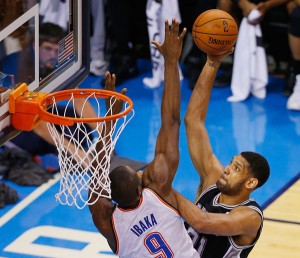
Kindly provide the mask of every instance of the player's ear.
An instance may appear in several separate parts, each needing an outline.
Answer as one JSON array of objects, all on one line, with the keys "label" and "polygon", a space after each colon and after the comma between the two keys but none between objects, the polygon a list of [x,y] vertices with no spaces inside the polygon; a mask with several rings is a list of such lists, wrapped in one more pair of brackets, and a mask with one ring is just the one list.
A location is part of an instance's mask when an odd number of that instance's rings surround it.
[{"label": "player's ear", "polygon": [[137,195],[140,196],[141,196],[142,192],[142,184],[139,184],[137,188]]},{"label": "player's ear", "polygon": [[249,178],[246,182],[245,187],[250,190],[253,189],[255,189],[258,184],[258,179],[256,178]]}]

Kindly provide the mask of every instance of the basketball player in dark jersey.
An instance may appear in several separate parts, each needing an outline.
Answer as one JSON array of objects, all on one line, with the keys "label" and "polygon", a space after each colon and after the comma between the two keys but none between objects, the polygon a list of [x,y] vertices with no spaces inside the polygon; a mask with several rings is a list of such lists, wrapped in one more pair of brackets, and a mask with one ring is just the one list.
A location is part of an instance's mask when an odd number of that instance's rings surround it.
[{"label": "basketball player in dark jersey", "polygon": [[263,219],[263,214],[261,209],[257,203],[253,200],[249,199],[251,192],[265,183],[269,176],[270,169],[267,160],[258,153],[250,152],[243,152],[233,157],[229,165],[223,167],[213,152],[205,126],[205,121],[212,87],[222,56],[209,56],[208,54],[206,63],[198,79],[190,100],[185,117],[185,122],[190,155],[194,165],[200,177],[200,182],[197,193],[196,200],[196,205],[186,199],[177,193],[178,206],[181,216],[186,220],[186,228],[200,257],[211,258],[230,258],[237,257],[242,258],[247,257],[258,239],[262,229]]}]

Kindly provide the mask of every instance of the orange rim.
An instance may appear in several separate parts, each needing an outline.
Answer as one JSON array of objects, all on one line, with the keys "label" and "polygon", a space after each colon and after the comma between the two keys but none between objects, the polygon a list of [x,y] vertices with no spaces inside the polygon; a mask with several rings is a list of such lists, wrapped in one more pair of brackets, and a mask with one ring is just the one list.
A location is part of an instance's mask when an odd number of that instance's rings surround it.
[{"label": "orange rim", "polygon": [[[94,122],[98,122],[110,120],[114,120],[125,116],[130,113],[133,108],[133,103],[131,99],[124,95],[120,93],[106,90],[96,89],[70,89],[68,90],[64,90],[47,94],[43,97],[41,99],[39,103],[40,112],[39,115],[40,119],[52,123],[62,125],[66,125],[70,126],[77,122],[90,123]],[[115,97],[124,101],[128,103],[129,105],[125,110],[117,114],[113,115],[104,116],[95,118],[84,118],[66,117],[58,115],[53,114],[47,111],[48,107],[53,104],[53,96],[55,99],[55,103],[64,100],[69,100],[73,96],[75,99],[80,98],[84,98],[93,95],[98,98],[102,98]]]}]

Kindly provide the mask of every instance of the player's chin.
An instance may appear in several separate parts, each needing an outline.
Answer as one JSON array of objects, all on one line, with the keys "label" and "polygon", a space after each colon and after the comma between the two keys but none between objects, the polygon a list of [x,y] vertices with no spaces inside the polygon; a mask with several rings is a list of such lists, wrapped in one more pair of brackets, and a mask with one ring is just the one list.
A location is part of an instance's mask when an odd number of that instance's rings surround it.
[{"label": "player's chin", "polygon": [[222,176],[216,183],[216,185],[219,190],[223,189],[226,184],[227,186],[227,182]]}]

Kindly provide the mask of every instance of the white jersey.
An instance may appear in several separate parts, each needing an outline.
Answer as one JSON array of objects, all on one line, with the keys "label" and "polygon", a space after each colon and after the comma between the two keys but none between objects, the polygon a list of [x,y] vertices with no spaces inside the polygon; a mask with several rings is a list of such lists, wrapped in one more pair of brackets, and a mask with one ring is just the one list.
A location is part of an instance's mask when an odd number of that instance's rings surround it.
[{"label": "white jersey", "polygon": [[138,206],[134,209],[126,210],[116,207],[112,216],[112,223],[114,228],[117,244],[116,254],[121,257],[128,258],[164,257],[185,258],[190,258],[199,257],[199,255],[193,247],[192,241],[188,235],[181,218],[177,211],[163,200],[152,190],[146,187],[142,192],[142,197]]}]

